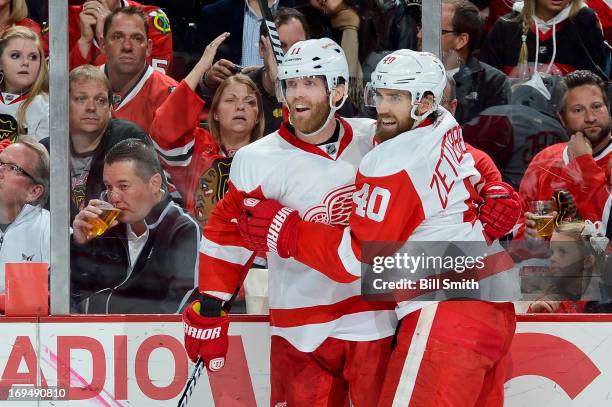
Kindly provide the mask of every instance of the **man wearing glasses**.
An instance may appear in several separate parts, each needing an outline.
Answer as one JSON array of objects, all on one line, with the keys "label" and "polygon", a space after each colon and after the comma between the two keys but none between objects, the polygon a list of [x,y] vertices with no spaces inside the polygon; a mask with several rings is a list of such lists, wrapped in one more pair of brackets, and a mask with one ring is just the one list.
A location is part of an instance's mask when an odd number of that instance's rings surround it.
[{"label": "man wearing glasses", "polygon": [[31,261],[49,263],[49,233],[50,229],[49,212],[43,208],[48,196],[49,156],[45,148],[30,136],[21,136],[17,142],[6,147],[0,154],[0,293],[4,292],[4,263]]},{"label": "man wearing glasses", "polygon": [[462,125],[477,115],[487,107],[507,104],[510,91],[508,79],[505,74],[495,68],[480,61],[471,54],[479,45],[483,29],[483,23],[477,8],[469,0],[442,0],[441,28],[441,40],[442,60],[448,75],[455,80],[458,105],[455,116],[457,121]]}]

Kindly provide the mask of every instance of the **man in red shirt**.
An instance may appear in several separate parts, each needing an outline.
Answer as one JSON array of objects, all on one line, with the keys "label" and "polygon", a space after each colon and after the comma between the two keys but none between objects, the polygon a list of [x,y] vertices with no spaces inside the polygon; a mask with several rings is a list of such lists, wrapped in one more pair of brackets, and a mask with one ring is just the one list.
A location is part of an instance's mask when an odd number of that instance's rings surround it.
[{"label": "man in red shirt", "polygon": [[[69,64],[71,69],[84,64],[101,65],[107,61],[102,49],[104,41],[103,35],[105,19],[111,12],[128,6],[138,8],[145,13],[148,24],[148,36],[152,43],[152,49],[147,58],[147,63],[162,73],[166,73],[172,60],[172,35],[169,21],[167,16],[159,7],[144,5],[132,0],[86,0],[83,5],[70,6],[68,14],[69,36]],[[43,35],[48,38],[48,31]]]},{"label": "man in red shirt", "polygon": [[[598,76],[589,71],[576,71],[567,75],[563,80],[567,88],[560,114],[561,121],[574,142],[554,144],[543,150],[533,158],[521,182],[519,193],[523,209],[527,211],[529,201],[551,199],[553,193],[563,189],[569,190],[576,201],[579,215],[584,218],[591,218],[595,215],[587,208],[581,209],[581,202],[588,200],[593,204],[598,202],[593,195],[588,195],[584,187],[589,179],[598,174],[604,179],[609,179],[610,172],[609,163],[612,156],[612,134],[610,130],[610,120],[609,103],[604,83]],[[573,152],[570,144],[575,144],[577,135],[586,138],[591,148],[591,154],[583,154],[585,151]],[[588,192],[594,194],[598,189]]]},{"label": "man in red shirt", "polygon": [[129,120],[137,124],[148,133],[157,109],[166,99],[170,93],[177,85],[176,81],[147,64],[146,59],[151,55],[153,42],[147,35],[147,18],[140,9],[133,7],[126,7],[111,12],[105,20],[104,29],[104,40],[102,48],[107,60],[106,64],[101,67],[109,78],[113,92],[113,117]]}]

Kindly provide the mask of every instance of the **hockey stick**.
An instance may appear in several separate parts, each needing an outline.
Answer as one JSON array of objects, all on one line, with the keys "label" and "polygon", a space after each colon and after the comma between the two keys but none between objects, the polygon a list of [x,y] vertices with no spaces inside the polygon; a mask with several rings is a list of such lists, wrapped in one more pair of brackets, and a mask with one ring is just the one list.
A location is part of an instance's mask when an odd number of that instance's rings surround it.
[{"label": "hockey stick", "polygon": [[[204,369],[204,361],[200,356],[196,362],[194,369],[186,384],[185,389],[178,402],[177,407],[186,407],[188,402]],[[230,309],[238,295],[241,287],[255,258],[255,253],[253,253],[245,265],[242,274],[231,298],[224,305],[222,309],[225,313],[229,315]]]},{"label": "hockey stick", "polygon": [[281,43],[273,17],[266,0],[258,0],[260,7],[263,19],[265,22],[269,38],[270,38],[275,59],[278,66],[282,63],[284,58],[284,54],[282,50]]},{"label": "hockey stick", "polygon": [[190,397],[204,368],[204,363],[203,358],[199,357],[195,365],[194,371],[187,382],[186,387],[178,403],[178,407],[186,407]]}]

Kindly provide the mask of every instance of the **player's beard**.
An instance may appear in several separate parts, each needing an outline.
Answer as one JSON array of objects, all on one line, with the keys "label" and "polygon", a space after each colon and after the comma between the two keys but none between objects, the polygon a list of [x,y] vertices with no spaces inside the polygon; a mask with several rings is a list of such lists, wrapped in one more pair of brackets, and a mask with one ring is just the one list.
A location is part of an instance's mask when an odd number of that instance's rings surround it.
[{"label": "player's beard", "polygon": [[330,109],[328,101],[326,100],[314,104],[310,106],[310,113],[309,117],[297,116],[293,107],[290,110],[290,116],[292,125],[300,132],[304,134],[312,133],[318,130],[325,125],[325,122],[330,113]]},{"label": "player's beard", "polygon": [[[392,115],[387,115],[381,116],[379,115],[377,119],[376,135],[379,141],[383,142],[392,138],[411,129],[412,125],[412,120],[401,119]],[[395,125],[390,128],[382,125],[382,121],[387,119],[395,121]]]}]

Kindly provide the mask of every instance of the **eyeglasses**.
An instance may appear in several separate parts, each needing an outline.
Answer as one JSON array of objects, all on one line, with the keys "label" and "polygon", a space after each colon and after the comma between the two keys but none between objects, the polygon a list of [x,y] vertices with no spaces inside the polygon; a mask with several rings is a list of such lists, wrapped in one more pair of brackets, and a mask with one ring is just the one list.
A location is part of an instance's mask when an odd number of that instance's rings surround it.
[{"label": "eyeglasses", "polygon": [[21,167],[15,164],[7,163],[0,161],[0,168],[3,168],[8,170],[14,173],[25,176],[31,179],[34,183],[39,184],[40,182],[38,181],[31,175]]},{"label": "eyeglasses", "polygon": [[457,33],[459,32],[455,30],[449,30],[441,29],[441,34],[444,35],[450,33],[458,34]]}]

